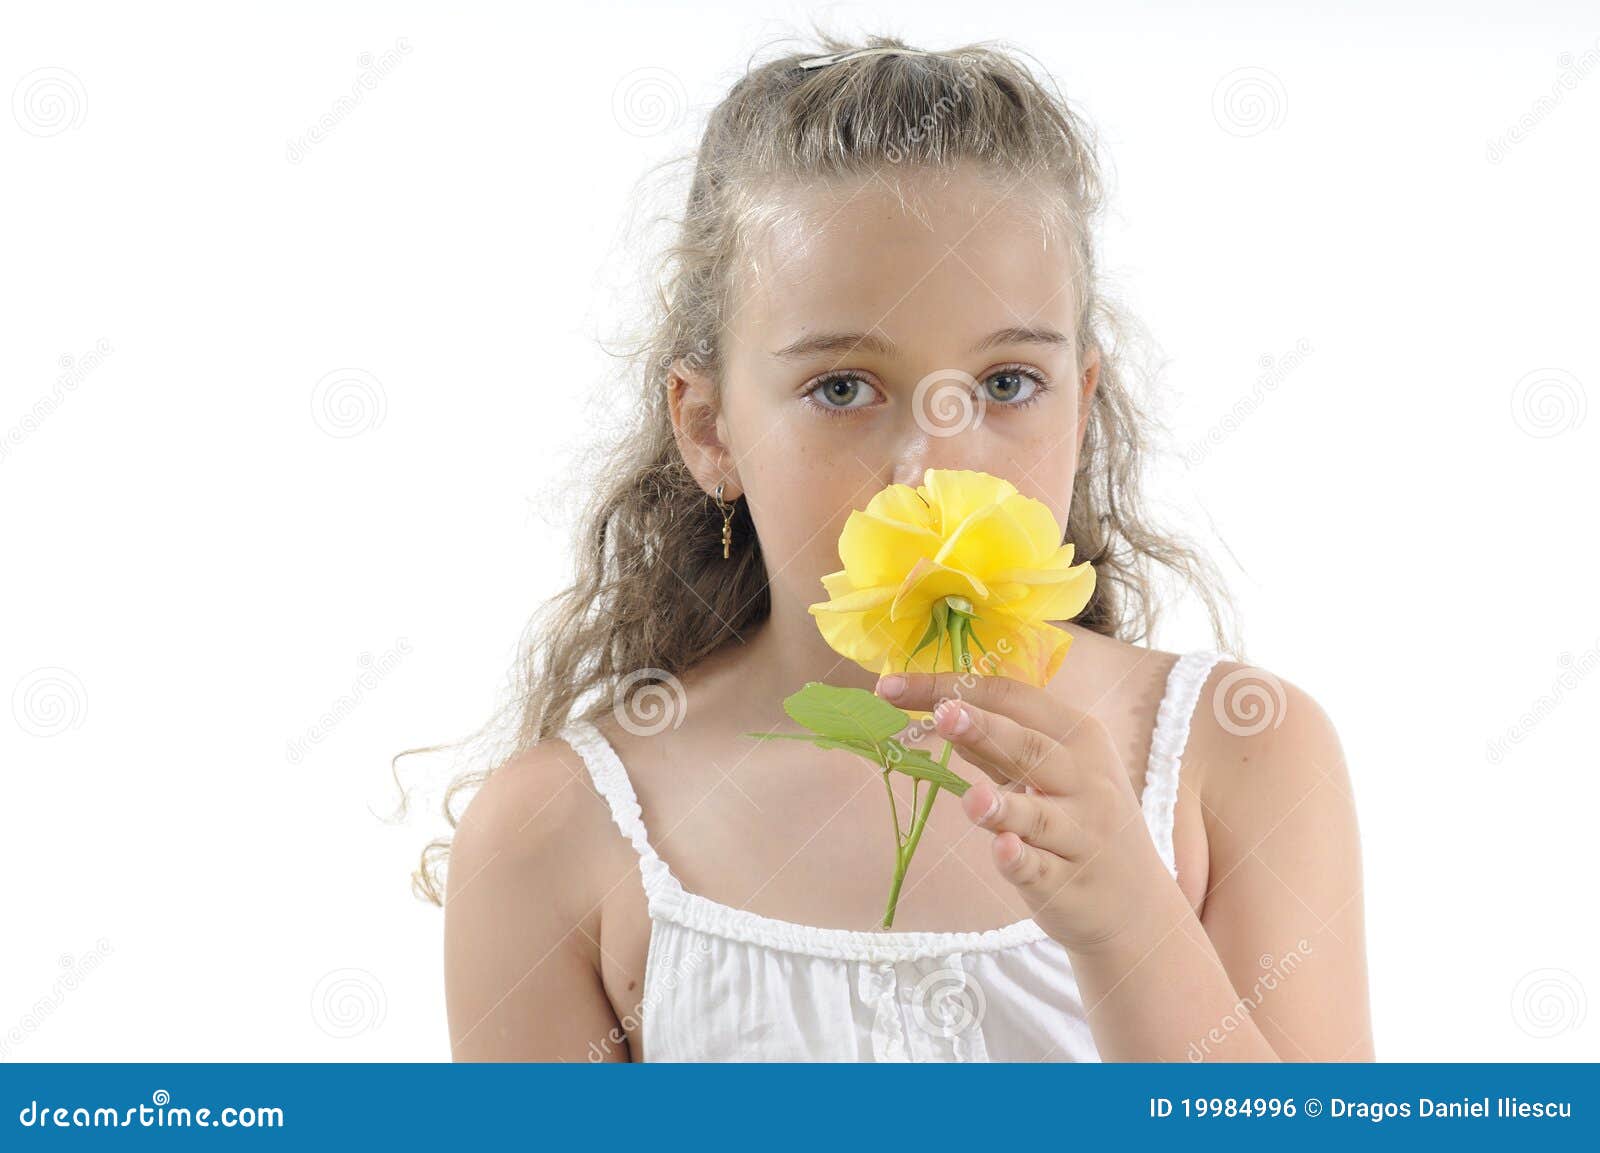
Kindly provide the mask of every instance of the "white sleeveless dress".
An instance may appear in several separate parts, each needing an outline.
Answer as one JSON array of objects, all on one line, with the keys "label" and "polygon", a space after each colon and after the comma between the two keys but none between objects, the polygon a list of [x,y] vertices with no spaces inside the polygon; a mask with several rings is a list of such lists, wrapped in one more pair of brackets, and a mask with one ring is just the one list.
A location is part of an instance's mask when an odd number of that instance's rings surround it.
[{"label": "white sleeveless dress", "polygon": [[[983,932],[868,931],[818,927],[765,917],[685,891],[650,842],[630,779],[613,747],[591,722],[577,720],[559,734],[581,756],[619,828],[640,855],[642,882],[652,923],[641,997],[642,1061],[1099,1061],[1066,949],[1030,918]],[[1152,838],[1174,879],[1177,875],[1172,844],[1180,765],[1198,695],[1221,653],[1199,651],[1183,654],[1171,669],[1156,720],[1141,804]]]}]

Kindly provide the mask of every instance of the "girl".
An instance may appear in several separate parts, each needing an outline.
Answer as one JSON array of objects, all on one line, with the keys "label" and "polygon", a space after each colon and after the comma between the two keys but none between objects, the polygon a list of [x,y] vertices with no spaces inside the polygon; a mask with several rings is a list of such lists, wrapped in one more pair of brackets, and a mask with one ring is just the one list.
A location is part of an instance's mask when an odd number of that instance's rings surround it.
[{"label": "girl", "polygon": [[[1351,790],[1335,732],[1315,702],[1292,684],[1205,650],[1175,654],[1145,647],[1157,617],[1152,566],[1167,566],[1200,588],[1221,650],[1230,650],[1205,559],[1151,526],[1137,498],[1146,434],[1097,265],[1092,224],[1102,201],[1095,142],[1062,98],[1007,53],[987,46],[928,53],[886,37],[855,46],[823,36],[817,48],[755,66],[710,114],[644,362],[635,430],[588,482],[596,492],[577,546],[578,578],[531,630],[513,752],[451,790],[479,784],[453,838],[426,851],[418,885],[444,908],[449,1027],[457,1060],[1370,1060],[1359,848]],[[878,681],[828,649],[812,616],[846,516],[889,483],[920,484],[930,468],[987,471],[1048,506],[1098,578],[1094,598],[1066,629],[1072,651],[1048,685],[924,674]],[[901,892],[893,931],[876,930],[892,861],[879,777],[850,755],[745,736],[784,727],[780,701],[809,680],[874,689],[906,710],[933,710],[968,794],[940,794]],[[909,810],[911,780],[892,773],[894,803]]]}]

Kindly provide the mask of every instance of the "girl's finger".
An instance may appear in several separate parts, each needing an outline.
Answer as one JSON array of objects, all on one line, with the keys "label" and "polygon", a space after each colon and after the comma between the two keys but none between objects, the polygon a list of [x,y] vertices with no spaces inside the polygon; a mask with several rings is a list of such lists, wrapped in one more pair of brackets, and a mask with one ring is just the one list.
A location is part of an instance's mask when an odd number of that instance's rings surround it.
[{"label": "girl's finger", "polygon": [[1041,688],[1016,679],[999,676],[975,676],[969,673],[927,673],[886,674],[877,681],[876,693],[904,710],[933,710],[939,701],[949,698],[965,699],[985,711],[1007,715],[1026,727],[1070,732],[1085,716]]},{"label": "girl's finger", "polygon": [[1038,910],[1054,898],[1071,880],[1070,865],[1059,856],[1028,844],[1014,833],[1006,832],[995,837],[992,843],[992,855],[999,872],[1023,893],[1030,905]]},{"label": "girl's finger", "polygon": [[950,741],[968,762],[976,765],[994,779],[1035,787],[1051,794],[1069,792],[1072,778],[1065,748],[1038,731],[1027,728],[1001,714],[989,712],[964,701],[950,699],[940,703],[934,710],[937,733]]},{"label": "girl's finger", "polygon": [[985,783],[978,783],[961,798],[962,808],[974,823],[995,833],[1013,833],[1030,845],[1066,859],[1076,859],[1081,853],[1084,841],[1068,806],[1058,799],[1015,792],[1007,793]]}]

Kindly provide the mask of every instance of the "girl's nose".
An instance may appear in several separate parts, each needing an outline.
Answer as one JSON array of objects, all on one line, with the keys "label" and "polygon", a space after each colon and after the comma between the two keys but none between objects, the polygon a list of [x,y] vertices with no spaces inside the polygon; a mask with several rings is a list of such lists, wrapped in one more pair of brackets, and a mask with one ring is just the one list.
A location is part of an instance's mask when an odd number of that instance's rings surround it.
[{"label": "girl's nose", "polygon": [[989,471],[988,465],[1003,462],[985,460],[983,448],[987,441],[982,432],[985,413],[976,393],[976,382],[966,373],[951,370],[929,374],[919,383],[905,414],[904,427],[898,430],[900,441],[896,455],[894,477],[897,483],[919,485],[927,469],[969,469]]},{"label": "girl's nose", "polygon": [[966,433],[956,436],[940,438],[919,432],[905,442],[895,461],[894,481],[914,487],[921,484],[927,469],[969,469],[990,471],[973,437]]}]

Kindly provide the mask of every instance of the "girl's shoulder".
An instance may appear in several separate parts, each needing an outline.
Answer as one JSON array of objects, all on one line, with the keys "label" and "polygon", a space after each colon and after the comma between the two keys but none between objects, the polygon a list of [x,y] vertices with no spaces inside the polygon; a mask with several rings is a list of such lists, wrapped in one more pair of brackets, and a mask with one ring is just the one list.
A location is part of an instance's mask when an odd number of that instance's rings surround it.
[{"label": "girl's shoulder", "polygon": [[554,918],[567,928],[589,928],[597,941],[600,903],[634,864],[622,850],[608,805],[599,792],[581,754],[562,737],[549,736],[511,756],[494,768],[470,799],[452,838],[446,906],[470,887],[507,883],[545,904],[541,915]]},{"label": "girl's shoulder", "polygon": [[615,840],[608,811],[592,787],[578,753],[562,739],[548,739],[498,764],[471,798],[452,839],[446,882],[444,947],[446,991],[453,1054],[457,1060],[584,1060],[591,1039],[606,1037],[618,1025],[601,977],[602,909],[610,892],[626,892],[627,863]]},{"label": "girl's shoulder", "polygon": [[1264,667],[1224,658],[1213,664],[1199,692],[1183,757],[1185,777],[1201,800],[1214,876],[1228,876],[1243,860],[1259,853],[1268,838],[1313,839],[1345,836],[1354,852],[1354,795],[1340,737],[1329,714],[1304,687]]},{"label": "girl's shoulder", "polygon": [[[1287,797],[1300,797],[1311,787],[1325,783],[1348,791],[1342,748],[1330,716],[1306,689],[1279,673],[1224,656],[1210,664],[1196,692],[1183,754],[1183,785],[1202,797],[1209,820],[1243,808],[1277,809]],[[1066,662],[1080,661],[1076,676],[1088,683],[1091,699],[1102,694],[1101,685],[1122,685],[1130,708],[1151,715],[1144,718],[1147,731],[1170,688],[1174,671],[1184,653],[1152,649],[1102,635],[1077,632]]]}]

